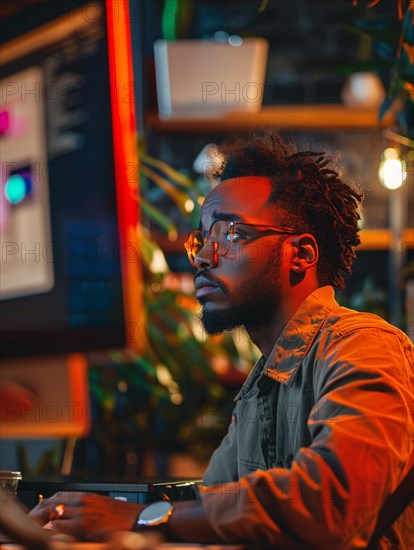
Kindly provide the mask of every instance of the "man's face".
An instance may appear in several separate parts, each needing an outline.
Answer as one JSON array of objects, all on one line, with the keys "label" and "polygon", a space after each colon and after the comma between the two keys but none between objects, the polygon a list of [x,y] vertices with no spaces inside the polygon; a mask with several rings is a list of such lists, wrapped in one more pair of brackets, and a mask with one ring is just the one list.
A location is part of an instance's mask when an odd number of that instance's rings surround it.
[{"label": "man's face", "polygon": [[[281,294],[280,278],[285,270],[283,266],[283,241],[287,236],[273,233],[259,228],[245,226],[242,231],[235,236],[229,253],[224,256],[218,255],[214,258],[212,247],[207,244],[196,257],[195,261],[198,269],[195,280],[197,298],[202,305],[202,321],[207,333],[216,334],[243,325],[247,327],[270,324],[280,306]],[[223,219],[244,222],[248,224],[285,225],[282,211],[268,205],[268,198],[271,192],[270,179],[262,177],[241,177],[227,180],[211,191],[206,198],[202,208],[201,227],[203,231],[209,230],[213,222],[218,219]]]}]

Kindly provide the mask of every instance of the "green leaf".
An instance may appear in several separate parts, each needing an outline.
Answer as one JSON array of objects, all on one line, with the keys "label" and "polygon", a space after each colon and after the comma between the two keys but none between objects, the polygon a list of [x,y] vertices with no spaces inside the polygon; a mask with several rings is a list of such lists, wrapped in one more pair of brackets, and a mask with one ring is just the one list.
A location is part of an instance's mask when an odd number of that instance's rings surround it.
[{"label": "green leaf", "polygon": [[403,29],[404,37],[405,41],[409,43],[410,45],[414,45],[414,36],[413,13],[413,9],[409,8],[405,13],[403,19]]},{"label": "green leaf", "polygon": [[388,111],[392,104],[394,100],[394,97],[386,97],[382,103],[380,107],[380,109],[378,115],[379,120],[383,120],[382,119]]},{"label": "green leaf", "polygon": [[166,174],[168,177],[176,183],[186,188],[190,189],[194,187],[194,184],[192,180],[163,161],[150,156],[144,153],[140,153],[140,160],[146,164],[155,167]]},{"label": "green leaf", "polygon": [[145,198],[141,196],[140,203],[142,210],[150,219],[154,221],[168,234],[177,232],[176,227],[166,215],[162,213],[159,209],[150,204]]},{"label": "green leaf", "polygon": [[161,176],[151,169],[146,166],[141,165],[141,172],[155,183],[164,190],[167,195],[169,195],[183,213],[187,215],[188,212],[185,205],[189,199],[188,195],[179,189],[175,188],[168,180]]}]

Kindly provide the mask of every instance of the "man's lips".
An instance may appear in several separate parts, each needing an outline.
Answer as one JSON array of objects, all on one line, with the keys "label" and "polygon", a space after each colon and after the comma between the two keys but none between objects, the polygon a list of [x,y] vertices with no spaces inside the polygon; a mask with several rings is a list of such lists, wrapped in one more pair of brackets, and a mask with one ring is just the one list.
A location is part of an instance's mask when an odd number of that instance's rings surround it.
[{"label": "man's lips", "polygon": [[203,276],[199,276],[195,278],[196,297],[199,298],[209,293],[220,289],[220,285],[216,282],[210,279]]}]

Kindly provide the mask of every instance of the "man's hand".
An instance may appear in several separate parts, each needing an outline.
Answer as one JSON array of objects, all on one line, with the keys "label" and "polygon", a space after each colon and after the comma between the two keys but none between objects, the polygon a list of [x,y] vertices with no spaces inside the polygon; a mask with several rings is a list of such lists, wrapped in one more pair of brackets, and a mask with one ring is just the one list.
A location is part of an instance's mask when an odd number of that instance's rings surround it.
[{"label": "man's hand", "polygon": [[131,530],[139,513],[144,507],[143,505],[130,503],[93,493],[65,492],[59,492],[52,497],[45,499],[28,514],[42,525],[52,521],[55,532],[75,535],[79,540],[90,541],[100,541],[107,540],[110,534],[115,531],[127,531]]}]

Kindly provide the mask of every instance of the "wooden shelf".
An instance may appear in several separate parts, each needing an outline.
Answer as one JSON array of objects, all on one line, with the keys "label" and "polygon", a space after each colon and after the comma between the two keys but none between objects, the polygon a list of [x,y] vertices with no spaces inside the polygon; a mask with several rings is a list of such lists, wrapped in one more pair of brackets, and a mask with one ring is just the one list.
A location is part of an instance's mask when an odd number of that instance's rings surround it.
[{"label": "wooden shelf", "polygon": [[[366,229],[361,231],[361,244],[356,251],[363,250],[386,250],[390,248],[392,244],[392,234],[390,230],[386,229]],[[403,248],[408,249],[414,249],[414,228],[408,228],[402,231],[401,240]]]},{"label": "wooden shelf", "polygon": [[351,109],[339,104],[315,104],[313,105],[288,105],[266,106],[258,113],[235,112],[219,117],[160,119],[157,113],[147,113],[145,117],[145,124],[148,129],[165,132],[204,133],[202,132],[224,132],[234,130],[247,130],[269,126],[294,130],[345,130],[360,129],[377,130],[390,125],[390,116],[379,122],[377,110]]}]

